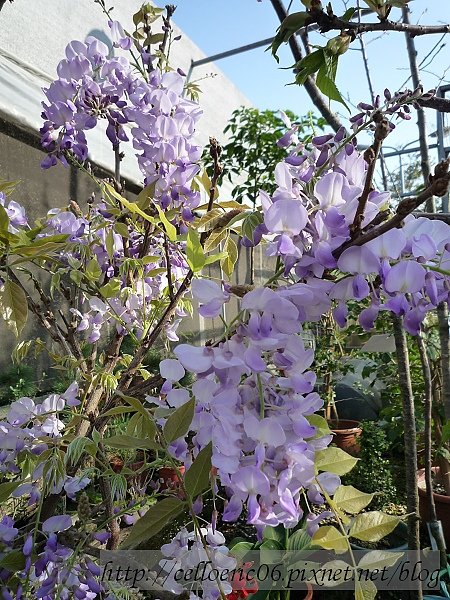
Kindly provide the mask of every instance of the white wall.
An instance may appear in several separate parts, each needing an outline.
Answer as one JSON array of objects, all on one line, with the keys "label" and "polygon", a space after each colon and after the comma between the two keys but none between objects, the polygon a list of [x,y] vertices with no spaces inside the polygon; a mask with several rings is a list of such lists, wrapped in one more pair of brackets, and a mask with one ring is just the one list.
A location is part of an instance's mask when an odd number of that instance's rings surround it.
[{"label": "white wall", "polygon": [[[56,65],[63,56],[66,44],[73,39],[83,40],[88,35],[109,36],[107,20],[99,5],[92,0],[15,0],[13,4],[7,2],[0,13],[0,117],[17,124],[24,129],[37,131],[41,125],[41,114],[42,89],[56,76]],[[215,64],[211,63],[195,69],[193,78],[197,79],[209,73],[217,75],[200,82],[203,92],[200,99],[205,114],[198,127],[198,139],[201,144],[207,144],[210,135],[223,140],[222,131],[234,109],[241,105],[251,105],[248,100],[222,72]],[[173,66],[180,67],[187,73],[191,62],[206,55],[184,34],[180,41],[173,44],[171,59]],[[111,168],[112,153],[109,143],[100,133],[90,137],[91,160],[104,167]],[[141,0],[109,0],[115,6],[113,15],[132,31],[132,15],[142,4]],[[125,177],[137,182],[141,180],[141,175],[132,157],[132,148],[124,161],[122,170]],[[175,26],[176,33],[181,33]]]}]

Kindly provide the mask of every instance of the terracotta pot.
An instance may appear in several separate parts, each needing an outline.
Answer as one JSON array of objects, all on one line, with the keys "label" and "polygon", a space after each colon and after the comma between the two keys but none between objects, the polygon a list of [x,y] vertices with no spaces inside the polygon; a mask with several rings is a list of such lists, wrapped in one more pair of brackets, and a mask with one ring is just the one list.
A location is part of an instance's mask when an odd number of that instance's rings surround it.
[{"label": "terracotta pot", "polygon": [[[450,547],[450,496],[436,493],[433,493],[434,500],[436,509],[437,519],[441,521],[444,535],[447,547]],[[420,469],[418,472],[419,507],[421,519],[426,523],[429,519],[429,514],[426,496],[425,469]],[[437,476],[438,481],[439,479],[440,467],[433,467],[433,471]]]},{"label": "terracotta pot", "polygon": [[[180,482],[179,477],[177,471],[174,467],[163,467],[158,470],[158,478],[160,485],[160,490],[173,489],[178,489]],[[184,474],[185,470],[185,466],[179,466],[178,471]]]},{"label": "terracotta pot", "polygon": [[359,437],[361,436],[362,430],[358,421],[348,420],[343,419],[338,421],[334,420],[329,421],[330,430],[334,433],[333,443],[340,448],[353,456],[357,456],[360,450],[359,441]]},{"label": "terracotta pot", "polygon": [[120,473],[122,470],[124,466],[124,461],[121,457],[117,456],[112,456],[109,461],[110,465],[112,469],[115,473]]}]

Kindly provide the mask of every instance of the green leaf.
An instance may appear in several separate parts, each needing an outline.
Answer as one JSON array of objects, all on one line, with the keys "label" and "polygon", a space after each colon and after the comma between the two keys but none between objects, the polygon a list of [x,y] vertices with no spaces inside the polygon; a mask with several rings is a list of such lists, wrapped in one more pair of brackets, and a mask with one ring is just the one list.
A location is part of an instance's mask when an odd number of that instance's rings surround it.
[{"label": "green leaf", "polygon": [[189,228],[187,236],[186,257],[188,263],[191,270],[195,273],[199,271],[204,267],[206,260],[204,252],[202,246],[200,242],[200,238],[197,232],[193,229]]},{"label": "green leaf", "polygon": [[309,76],[318,71],[325,63],[325,54],[323,48],[317,50],[306,56],[300,61],[296,65],[297,72],[296,77],[296,82],[299,84],[303,84],[307,78]]},{"label": "green leaf", "polygon": [[283,544],[285,543],[285,539],[286,531],[283,525],[279,525],[274,527],[272,526],[267,526],[264,528],[263,537],[264,540],[274,540]]},{"label": "green leaf", "polygon": [[122,284],[121,280],[116,278],[112,278],[108,283],[101,287],[100,286],[100,291],[101,295],[105,298],[111,298],[116,296],[119,294]]},{"label": "green leaf", "polygon": [[347,22],[351,20],[355,13],[358,12],[358,9],[354,7],[349,7],[351,8],[348,8],[342,17],[342,20],[347,21]]},{"label": "green leaf", "polygon": [[18,481],[14,482],[8,482],[0,484],[0,504],[4,503],[9,499],[11,495],[15,490],[22,482],[23,481]]},{"label": "green leaf", "polygon": [[162,209],[157,205],[155,205],[159,215],[161,222],[164,226],[165,231],[170,241],[174,242],[177,238],[177,233],[176,229],[174,225],[170,223]]},{"label": "green leaf", "polygon": [[251,542],[245,541],[241,541],[235,544],[230,548],[230,552],[239,562],[242,561],[246,554],[252,550],[254,546]]},{"label": "green leaf", "polygon": [[241,228],[241,232],[243,236],[253,241],[253,237],[254,231],[258,225],[259,225],[263,222],[263,218],[262,214],[258,211],[254,211],[246,216],[242,224]]},{"label": "green leaf", "polygon": [[13,551],[3,555],[0,559],[0,568],[5,569],[11,573],[15,573],[24,569],[25,565],[25,557],[22,551]]},{"label": "green leaf", "polygon": [[0,291],[0,313],[7,325],[14,333],[18,337],[22,331],[28,319],[28,305],[26,296],[22,288],[15,283],[8,279],[4,283],[3,287]]},{"label": "green leaf", "polygon": [[291,551],[302,551],[311,548],[312,543],[312,539],[305,529],[299,529],[292,534],[289,538],[287,544],[287,549]]},{"label": "green leaf", "polygon": [[316,432],[314,437],[323,437],[330,434],[331,432],[329,428],[327,420],[322,416],[315,414],[313,414],[306,417],[308,421],[312,426],[316,427]]},{"label": "green leaf", "polygon": [[221,260],[227,256],[225,252],[219,252],[212,255],[206,256],[205,259],[205,266],[213,263],[219,260]]},{"label": "green leaf", "polygon": [[350,565],[347,562],[337,559],[325,562],[323,565],[320,572],[333,574],[332,577],[327,577],[324,583],[324,587],[329,588],[335,587],[340,585],[349,581],[349,574],[354,575],[354,567]]},{"label": "green leaf", "polygon": [[450,421],[447,421],[443,427],[442,426],[441,444],[443,444],[447,443],[450,439]]},{"label": "green leaf", "polygon": [[136,203],[130,202],[126,199],[114,189],[114,187],[107,183],[103,183],[103,190],[105,194],[111,196],[117,200],[132,214],[137,214],[149,222],[154,223],[155,219],[146,213],[138,207]]},{"label": "green leaf", "polygon": [[114,223],[114,231],[122,237],[125,238],[129,238],[129,232],[128,228],[126,224],[122,222],[118,222]]},{"label": "green leaf", "polygon": [[282,43],[287,42],[293,34],[306,24],[310,19],[310,15],[306,12],[295,12],[286,17],[278,28],[277,33],[271,45],[272,54],[278,61],[277,52]]},{"label": "green leaf", "polygon": [[149,439],[141,439],[127,435],[116,435],[104,439],[105,444],[114,448],[123,449],[159,449],[162,447],[154,441]]},{"label": "green leaf", "polygon": [[136,198],[135,202],[140,208],[144,210],[148,208],[152,199],[153,199],[155,192],[155,182],[149,184],[140,192]]},{"label": "green leaf", "polygon": [[135,409],[137,413],[141,414],[144,420],[145,424],[145,428],[147,436],[152,440],[154,440],[157,432],[156,426],[149,413],[140,400],[136,398],[124,395],[121,393],[117,394],[126,402]]},{"label": "green leaf", "polygon": [[400,521],[399,517],[385,514],[380,511],[372,511],[358,515],[353,522],[349,532],[349,535],[360,540],[370,542],[377,542],[387,535],[388,535],[396,528]]},{"label": "green leaf", "polygon": [[330,446],[316,453],[315,464],[318,471],[327,471],[339,475],[339,476],[344,475],[350,471],[356,464],[358,460],[339,448]]},{"label": "green leaf", "polygon": [[195,404],[195,399],[193,398],[182,405],[173,413],[169,416],[164,426],[164,435],[167,442],[170,443],[179,438],[184,436],[188,432],[194,416]]},{"label": "green leaf", "polygon": [[86,446],[92,443],[90,439],[85,437],[77,437],[71,441],[67,447],[64,459],[66,464],[70,464],[74,465],[77,464],[82,455],[86,451]]},{"label": "green leaf", "polygon": [[362,511],[373,500],[374,494],[365,493],[358,490],[352,486],[347,486],[341,485],[335,492],[333,499],[340,509],[350,514],[356,514]]},{"label": "green leaf", "polygon": [[349,547],[349,543],[347,537],[342,534],[335,526],[322,526],[314,534],[312,538],[312,543],[328,550],[334,550],[338,555],[348,551]]},{"label": "green leaf", "polygon": [[229,235],[224,245],[224,251],[227,255],[227,257],[221,260],[221,265],[222,269],[226,275],[230,278],[233,273],[235,265],[238,259],[238,249],[236,244],[232,238]]},{"label": "green leaf", "polygon": [[212,450],[212,444],[211,442],[201,450],[188,470],[185,475],[185,487],[191,498],[194,498],[200,494],[209,487],[210,483],[211,460]]},{"label": "green leaf", "polygon": [[102,274],[102,272],[101,268],[96,259],[91,259],[87,264],[85,273],[87,277],[90,281],[98,281]]},{"label": "green leaf", "polygon": [[131,529],[129,535],[120,546],[124,549],[136,547],[140,544],[149,540],[158,533],[179,515],[186,506],[180,499],[173,497],[167,497],[153,505],[149,509],[134,525]]},{"label": "green leaf", "polygon": [[5,209],[1,204],[0,206],[0,230],[3,231],[7,232],[8,231],[9,223],[9,218],[7,213]]},{"label": "green leaf", "polygon": [[111,261],[114,255],[114,232],[112,228],[110,227],[107,232],[105,240],[105,244],[108,256]]},{"label": "green leaf", "polygon": [[102,417],[107,416],[114,416],[126,414],[131,412],[135,412],[133,408],[129,406],[116,406],[118,407],[114,407],[103,413],[102,412]]},{"label": "green leaf", "polygon": [[317,75],[316,82],[317,86],[323,94],[332,100],[338,101],[346,107],[350,113],[350,109],[342,97],[336,85],[332,79],[327,75],[326,69],[323,65],[319,70]]}]

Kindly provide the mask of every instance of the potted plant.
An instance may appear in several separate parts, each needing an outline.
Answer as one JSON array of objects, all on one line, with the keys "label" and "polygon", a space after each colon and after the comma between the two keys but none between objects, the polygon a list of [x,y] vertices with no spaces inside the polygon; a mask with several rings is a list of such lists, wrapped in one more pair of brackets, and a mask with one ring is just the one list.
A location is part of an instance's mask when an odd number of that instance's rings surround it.
[{"label": "potted plant", "polygon": [[322,319],[316,334],[316,367],[321,382],[320,391],[325,403],[324,412],[331,431],[334,435],[333,442],[340,448],[354,456],[359,454],[359,439],[361,435],[360,421],[349,419],[340,419],[336,404],[336,392],[334,384],[335,373],[342,370],[342,361],[344,354],[343,346],[340,338],[342,334],[339,330],[332,314],[328,312]]}]

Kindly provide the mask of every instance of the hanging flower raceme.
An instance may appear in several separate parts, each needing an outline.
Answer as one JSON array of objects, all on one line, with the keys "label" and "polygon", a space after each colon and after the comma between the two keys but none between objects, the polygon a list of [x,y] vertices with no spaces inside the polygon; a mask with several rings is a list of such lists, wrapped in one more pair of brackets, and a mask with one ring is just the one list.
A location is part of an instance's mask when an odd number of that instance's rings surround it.
[{"label": "hanging flower raceme", "polygon": [[45,122],[41,130],[41,142],[48,155],[41,164],[44,169],[56,165],[58,159],[67,165],[67,156],[71,155],[81,162],[85,161],[88,155],[88,148],[85,132],[96,127],[100,120],[106,123],[106,133],[113,146],[128,139],[124,126],[127,121],[123,111],[127,103],[126,94],[135,78],[127,58],[123,57],[109,57],[109,47],[94,37],[88,37],[85,43],[73,40],[66,48],[66,58],[61,61],[57,68],[58,78],[44,91],[47,99],[43,104],[43,116]]},{"label": "hanging flower raceme", "polygon": [[193,217],[191,211],[199,205],[200,199],[199,193],[191,189],[192,180],[199,171],[197,163],[201,156],[202,149],[195,141],[194,137],[197,123],[202,113],[199,105],[183,97],[184,77],[178,72],[161,73],[157,68],[150,74],[148,82],[141,79],[135,79],[129,97],[131,106],[125,111],[128,119],[136,124],[132,131],[134,148],[139,151],[138,162],[147,184],[155,184],[155,198],[164,209],[181,208],[181,218],[189,220]]},{"label": "hanging flower raceme", "polygon": [[[413,215],[405,217],[402,229],[394,228],[361,245],[352,245],[352,230],[367,174],[367,164],[363,155],[357,150],[355,138],[346,141],[345,132],[341,130],[335,135],[325,135],[312,139],[312,148],[308,151],[298,145],[285,160],[276,167],[275,174],[277,189],[271,198],[264,191],[260,194],[269,255],[280,257],[285,265],[285,274],[295,274],[297,278],[311,286],[313,281],[325,284],[324,275],[337,269],[341,274],[327,291],[329,300],[335,303],[334,316],[339,325],[345,326],[348,309],[347,302],[353,300],[364,301],[368,304],[361,313],[360,322],[365,329],[371,328],[380,310],[388,310],[398,315],[403,315],[406,330],[415,336],[427,313],[449,297],[450,281],[447,268],[450,240],[450,226],[443,222]],[[390,193],[373,190],[368,195],[360,228],[364,232],[390,208]],[[388,101],[387,114],[397,114],[400,105],[404,111],[413,96],[404,95],[396,102]],[[369,117],[379,109],[371,105],[366,111]],[[446,167],[437,165],[440,173]]]},{"label": "hanging flower raceme", "polygon": [[[242,300],[242,309],[248,313],[248,318],[237,326],[235,334],[215,347],[195,347],[183,343],[173,350],[178,360],[163,361],[160,372],[166,379],[158,405],[177,407],[189,400],[191,392],[196,404],[195,416],[191,426],[194,448],[190,449],[184,439],[177,440],[170,447],[171,453],[188,467],[194,455],[212,441],[212,465],[216,468],[220,483],[227,491],[229,500],[223,515],[223,520],[236,521],[245,505],[248,513],[248,522],[258,526],[283,524],[292,528],[302,516],[301,495],[307,492],[310,502],[323,502],[315,487],[314,451],[327,447],[332,435],[320,435],[309,419],[324,404],[314,389],[315,375],[308,370],[313,360],[313,351],[305,348],[301,335],[302,305],[309,304],[315,293],[305,286],[292,292],[292,298],[285,289],[279,292],[266,288],[257,289],[246,294]],[[340,478],[323,472],[318,478],[329,493],[334,493]],[[177,384],[187,371],[197,376],[190,392]]]}]

